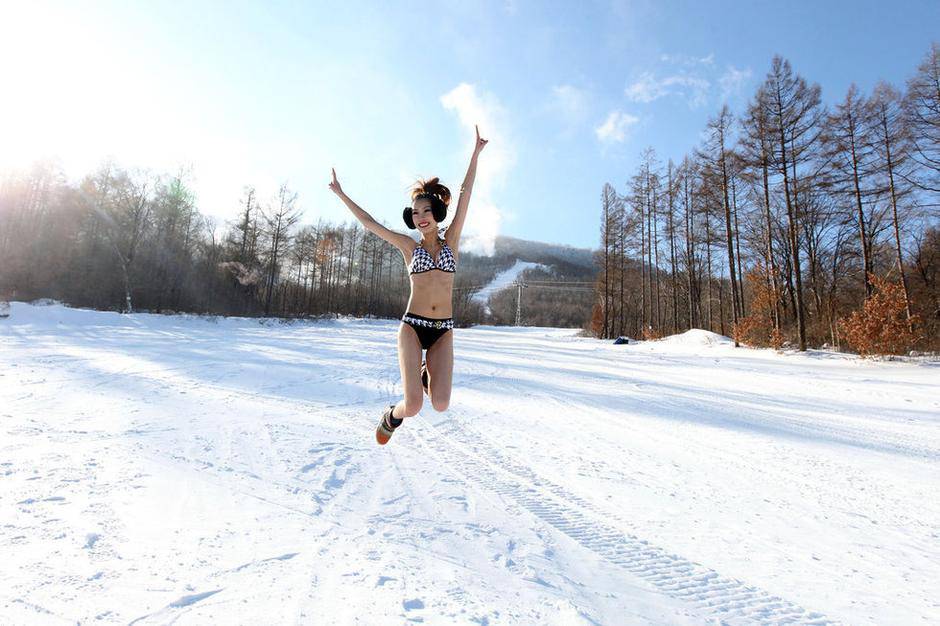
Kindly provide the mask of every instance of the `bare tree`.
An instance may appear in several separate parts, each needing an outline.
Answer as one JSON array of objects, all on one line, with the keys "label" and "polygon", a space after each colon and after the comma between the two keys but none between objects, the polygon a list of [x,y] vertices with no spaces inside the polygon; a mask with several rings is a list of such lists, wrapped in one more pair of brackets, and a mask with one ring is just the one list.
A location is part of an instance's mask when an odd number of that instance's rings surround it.
[{"label": "bare tree", "polygon": [[611,270],[614,266],[614,252],[617,236],[617,222],[616,215],[618,200],[616,192],[610,184],[605,183],[601,193],[602,209],[601,236],[602,245],[601,260],[603,267],[603,272],[600,277],[602,289],[601,296],[601,302],[603,319],[602,334],[604,338],[610,338],[612,331],[612,320],[610,316],[610,307],[613,300],[613,285],[610,278]]},{"label": "bare tree", "polygon": [[870,177],[875,156],[873,141],[873,121],[870,115],[871,110],[854,83],[849,88],[845,98],[827,118],[823,136],[833,192],[851,199],[855,207],[862,261],[861,277],[867,298],[873,293],[870,279],[873,269],[870,235],[865,205],[870,205],[877,190],[871,184],[864,185],[866,177]]},{"label": "bare tree", "polygon": [[779,330],[781,326],[779,273],[774,251],[774,220],[772,216],[770,178],[771,150],[774,140],[771,128],[767,121],[768,109],[766,102],[767,94],[761,86],[755,98],[748,106],[747,117],[742,120],[744,132],[740,139],[742,150],[742,157],[749,166],[758,172],[756,176],[760,181],[760,192],[758,196],[761,202],[764,236],[762,253],[765,259],[765,266],[768,270],[767,282],[771,287],[774,299],[773,316],[774,329]]},{"label": "bare tree", "polygon": [[121,271],[124,296],[122,310],[127,313],[133,312],[132,291],[132,277],[139,246],[147,230],[151,227],[150,218],[152,201],[148,194],[148,181],[141,174],[136,177],[107,163],[95,176],[87,178],[83,184],[83,192],[91,209],[104,225],[102,231],[117,258]]},{"label": "bare tree", "polygon": [[805,316],[798,236],[800,214],[796,192],[798,181],[794,179],[798,164],[807,157],[807,151],[816,141],[820,132],[820,120],[823,114],[819,84],[808,85],[802,77],[793,74],[790,63],[776,55],[772,62],[772,67],[765,80],[763,93],[767,96],[763,103],[767,108],[767,119],[773,129],[777,140],[773,152],[773,160],[782,179],[787,210],[789,240],[795,284],[796,311],[800,351],[807,349]]},{"label": "bare tree", "polygon": [[901,184],[907,181],[896,176],[896,171],[903,171],[907,168],[909,142],[903,123],[900,94],[887,83],[879,82],[875,89],[870,104],[875,124],[874,143],[882,173],[886,175],[888,192],[891,207],[897,266],[905,300],[909,330],[914,331],[911,324],[912,314],[910,292],[904,266],[899,211],[899,204],[911,191]]},{"label": "bare tree", "polygon": [[673,163],[670,158],[667,168],[667,232],[669,241],[670,257],[672,306],[673,333],[678,335],[679,327],[678,291],[677,270],[677,261],[675,237],[675,222],[677,183],[673,175],[674,169]]},{"label": "bare tree", "polygon": [[263,213],[266,223],[266,232],[269,242],[267,258],[267,276],[265,286],[266,290],[264,312],[265,317],[270,315],[272,300],[277,282],[277,278],[280,267],[281,259],[290,238],[290,229],[300,220],[300,214],[295,206],[297,194],[289,189],[285,183],[280,186],[277,197],[276,204]]},{"label": "bare tree", "polygon": [[716,118],[711,119],[707,126],[710,140],[703,149],[702,157],[710,160],[719,174],[718,179],[720,183],[722,204],[725,226],[725,240],[728,262],[728,268],[731,286],[732,304],[732,322],[735,327],[740,317],[737,273],[735,261],[734,241],[735,233],[732,223],[732,210],[730,196],[730,187],[729,154],[727,148],[727,136],[733,122],[732,116],[728,107],[724,105]]},{"label": "bare tree", "polygon": [[908,179],[922,189],[940,195],[940,44],[934,42],[930,50],[912,78],[908,82],[904,103],[913,146],[911,157],[919,166],[915,175]]}]

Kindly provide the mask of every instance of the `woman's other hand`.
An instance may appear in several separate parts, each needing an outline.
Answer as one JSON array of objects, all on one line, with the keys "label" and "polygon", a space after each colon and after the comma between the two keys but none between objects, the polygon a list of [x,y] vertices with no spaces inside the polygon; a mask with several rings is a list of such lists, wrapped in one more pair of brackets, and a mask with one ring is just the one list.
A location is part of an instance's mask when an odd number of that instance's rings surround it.
[{"label": "woman's other hand", "polygon": [[479,130],[477,125],[475,125],[476,133],[476,140],[474,154],[477,155],[479,154],[488,142],[488,140],[480,138]]},{"label": "woman's other hand", "polygon": [[334,193],[338,195],[342,195],[343,191],[336,177],[335,168],[331,168],[332,174],[332,182],[329,183],[329,187]]}]

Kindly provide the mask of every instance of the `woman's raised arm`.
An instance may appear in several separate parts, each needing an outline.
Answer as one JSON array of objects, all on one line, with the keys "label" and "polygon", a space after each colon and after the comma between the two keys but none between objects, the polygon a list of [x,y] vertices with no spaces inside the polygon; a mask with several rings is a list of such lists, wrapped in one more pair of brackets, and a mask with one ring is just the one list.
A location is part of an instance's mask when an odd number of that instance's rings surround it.
[{"label": "woman's raised arm", "polygon": [[479,130],[475,124],[476,134],[476,140],[473,154],[463,183],[460,189],[456,211],[451,223],[448,227],[445,235],[448,245],[452,248],[457,248],[466,216],[473,185],[475,178],[478,159],[479,154],[489,141],[480,137]]},{"label": "woman's raised arm", "polygon": [[376,221],[372,216],[357,204],[344,193],[336,177],[335,169],[332,169],[332,181],[328,186],[346,205],[366,229],[400,249],[406,256],[410,255],[415,245],[415,241],[408,235],[392,231]]}]

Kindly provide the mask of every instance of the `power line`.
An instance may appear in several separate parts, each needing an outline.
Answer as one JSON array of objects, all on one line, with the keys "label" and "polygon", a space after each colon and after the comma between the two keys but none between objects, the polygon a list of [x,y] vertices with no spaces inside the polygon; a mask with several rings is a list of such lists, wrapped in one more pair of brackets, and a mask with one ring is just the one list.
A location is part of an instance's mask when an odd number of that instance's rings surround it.
[{"label": "power line", "polygon": [[541,290],[591,293],[595,292],[595,281],[522,281],[518,280],[500,287],[490,287],[479,285],[455,287],[451,291],[464,291],[479,290],[488,295],[509,290],[515,286],[517,293],[517,300],[515,326],[521,326],[521,307],[522,301],[521,296],[523,288],[533,288]]},{"label": "power line", "polygon": [[538,285],[526,284],[527,286],[542,289],[570,290],[579,291],[594,291],[594,289],[590,287],[585,286],[569,287],[554,285]]},{"label": "power line", "polygon": [[[593,282],[578,283],[572,282],[546,283],[523,281],[523,285],[544,289],[581,290],[594,291]],[[514,282],[504,286],[488,288],[482,285],[459,287],[454,287],[452,291],[463,291],[479,289],[491,293],[510,289],[516,286],[518,282]]]},{"label": "power line", "polygon": [[559,285],[595,285],[594,281],[535,281],[528,280],[524,281],[527,284],[536,284]]}]

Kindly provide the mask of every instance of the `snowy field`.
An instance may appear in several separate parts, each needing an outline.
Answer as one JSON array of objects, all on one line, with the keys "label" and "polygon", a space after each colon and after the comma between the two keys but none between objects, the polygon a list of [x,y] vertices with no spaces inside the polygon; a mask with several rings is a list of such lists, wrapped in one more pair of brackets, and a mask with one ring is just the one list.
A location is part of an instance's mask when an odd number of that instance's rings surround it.
[{"label": "snowy field", "polygon": [[384,449],[373,442],[380,411],[400,394],[394,321],[343,321],[285,324],[248,320],[116,314],[14,303],[11,318],[0,321],[0,624],[633,624],[798,623],[923,624],[940,622],[940,363],[866,362],[825,352],[802,355],[736,349],[701,330],[660,342],[623,346],[575,336],[575,330],[488,327],[455,330],[455,388],[450,410],[437,414],[429,405],[403,425]]}]

